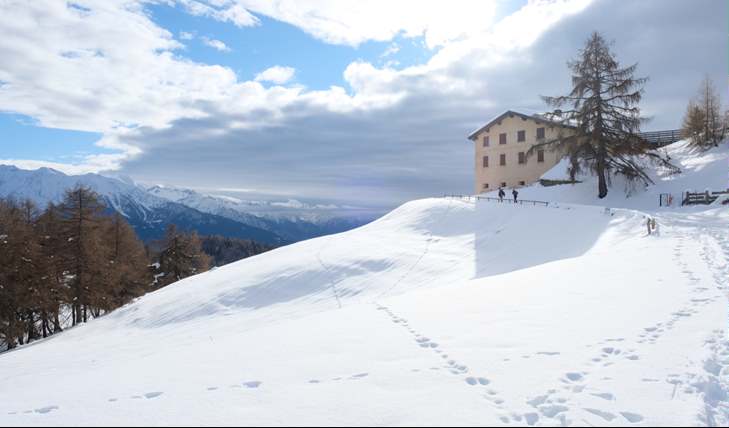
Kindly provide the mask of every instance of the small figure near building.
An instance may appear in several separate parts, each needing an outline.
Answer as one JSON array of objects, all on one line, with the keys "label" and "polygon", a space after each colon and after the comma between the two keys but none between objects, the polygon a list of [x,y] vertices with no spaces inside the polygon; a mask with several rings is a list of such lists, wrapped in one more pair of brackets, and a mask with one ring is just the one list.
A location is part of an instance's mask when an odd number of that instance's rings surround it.
[{"label": "small figure near building", "polygon": [[514,188],[512,191],[512,192],[514,203],[517,203],[518,197],[518,191]]}]

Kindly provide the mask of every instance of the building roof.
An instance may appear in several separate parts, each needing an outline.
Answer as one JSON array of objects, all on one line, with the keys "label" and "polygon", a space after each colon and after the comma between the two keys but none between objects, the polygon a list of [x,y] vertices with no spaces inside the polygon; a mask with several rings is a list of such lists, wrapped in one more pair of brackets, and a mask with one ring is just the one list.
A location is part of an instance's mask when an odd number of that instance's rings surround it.
[{"label": "building roof", "polygon": [[486,129],[491,127],[493,124],[502,120],[506,117],[512,115],[520,117],[526,120],[533,120],[537,122],[553,126],[571,127],[570,125],[566,125],[562,123],[552,120],[546,118],[540,115],[536,114],[531,115],[522,113],[512,110],[508,110],[488,122],[488,123],[469,134],[468,139],[474,141],[475,141],[477,135]]}]

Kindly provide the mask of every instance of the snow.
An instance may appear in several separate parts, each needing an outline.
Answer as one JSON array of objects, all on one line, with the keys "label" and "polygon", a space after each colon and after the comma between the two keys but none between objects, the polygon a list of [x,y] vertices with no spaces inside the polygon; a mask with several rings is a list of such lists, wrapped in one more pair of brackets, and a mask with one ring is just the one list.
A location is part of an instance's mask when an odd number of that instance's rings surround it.
[{"label": "snow", "polygon": [[[729,341],[725,332],[729,315],[729,210],[724,206],[658,209],[656,194],[668,190],[679,193],[688,185],[716,188],[725,177],[729,149],[725,146],[700,156],[683,153],[680,145],[670,148],[685,169],[681,176],[662,177],[656,185],[626,199],[613,190],[609,201],[597,201],[589,184],[525,189],[523,195],[558,202],[547,207],[451,199],[428,199],[410,202],[373,223],[351,231],[289,245],[182,281],[146,296],[112,314],[43,341],[0,356],[0,425],[480,425],[636,425],[729,425]],[[649,214],[659,220],[661,235],[646,236],[645,220]]]}]

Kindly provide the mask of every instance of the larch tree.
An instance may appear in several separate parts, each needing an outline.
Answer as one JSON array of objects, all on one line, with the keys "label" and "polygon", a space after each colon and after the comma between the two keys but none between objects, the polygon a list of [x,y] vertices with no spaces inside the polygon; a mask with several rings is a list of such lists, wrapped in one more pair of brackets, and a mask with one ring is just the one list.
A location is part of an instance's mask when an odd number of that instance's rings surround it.
[{"label": "larch tree", "polygon": [[70,303],[68,289],[65,280],[63,252],[65,239],[63,239],[61,218],[57,206],[51,202],[38,219],[36,228],[44,265],[44,275],[43,288],[38,305],[40,309],[41,327],[43,337],[63,331],[60,319],[62,305]]},{"label": "larch tree", "polygon": [[28,217],[33,205],[26,203],[19,204],[11,201],[0,201],[0,254],[4,255],[0,259],[0,335],[7,349],[12,349],[25,343],[26,333],[31,341],[36,335],[32,308],[33,304],[32,299],[39,287],[39,273],[38,269],[40,254],[35,235],[32,219]]},{"label": "larch tree", "polygon": [[639,106],[646,78],[634,76],[638,64],[622,68],[603,36],[596,32],[590,37],[576,60],[567,63],[572,73],[572,89],[567,96],[543,97],[544,101],[556,110],[546,114],[549,119],[560,122],[572,131],[563,133],[556,139],[543,142],[532,147],[528,152],[530,156],[543,148],[550,148],[569,158],[571,179],[583,171],[589,171],[598,177],[598,198],[607,197],[611,176],[617,174],[623,175],[631,182],[638,181],[648,185],[653,182],[645,170],[647,161],[660,164],[674,171],[678,170],[665,158],[654,150],[650,143],[640,136],[640,125],[646,121],[641,116]]},{"label": "larch tree", "polygon": [[98,302],[97,290],[101,287],[100,279],[104,277],[103,270],[107,259],[102,226],[102,214],[105,208],[97,194],[88,188],[80,186],[67,192],[62,203],[58,207],[62,217],[62,225],[64,264],[64,270],[68,276],[67,281],[69,288],[74,325],[80,322],[87,322],[92,304]]},{"label": "larch tree", "polygon": [[209,267],[210,263],[210,258],[202,250],[202,246],[200,240],[195,232],[189,233],[180,232],[175,225],[170,225],[167,229],[163,244],[163,247],[159,255],[159,270],[162,275],[157,281],[157,288],[196,274],[206,271]]},{"label": "larch tree", "polygon": [[717,146],[725,138],[727,130],[727,121],[726,116],[721,114],[721,102],[720,97],[716,90],[712,80],[707,76],[701,83],[697,96],[689,102],[686,113],[684,117],[682,130],[685,138],[687,138],[692,146],[701,149],[706,149]]},{"label": "larch tree", "polygon": [[148,291],[151,283],[151,278],[148,268],[148,258],[144,245],[137,237],[134,231],[119,213],[116,213],[106,221],[104,235],[109,248],[105,274],[106,288],[100,307],[107,312],[119,307],[144,294]]}]

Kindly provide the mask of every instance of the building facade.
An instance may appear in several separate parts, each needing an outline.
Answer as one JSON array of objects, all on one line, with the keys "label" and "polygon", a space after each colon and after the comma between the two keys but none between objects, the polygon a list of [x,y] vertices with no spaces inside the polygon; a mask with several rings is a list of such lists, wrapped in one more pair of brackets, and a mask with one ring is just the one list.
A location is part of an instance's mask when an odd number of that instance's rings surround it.
[{"label": "building facade", "polygon": [[540,150],[528,158],[527,151],[537,143],[553,140],[571,132],[571,128],[538,116],[524,114],[509,110],[469,135],[469,139],[474,142],[475,154],[475,194],[492,191],[502,187],[519,187],[532,184],[560,161],[560,157],[556,152],[549,150]]}]

